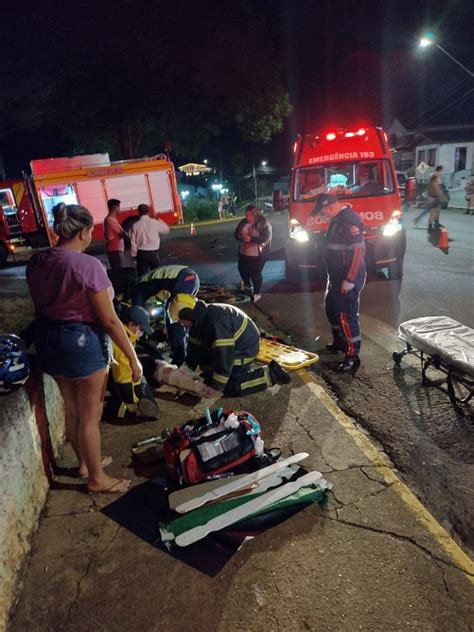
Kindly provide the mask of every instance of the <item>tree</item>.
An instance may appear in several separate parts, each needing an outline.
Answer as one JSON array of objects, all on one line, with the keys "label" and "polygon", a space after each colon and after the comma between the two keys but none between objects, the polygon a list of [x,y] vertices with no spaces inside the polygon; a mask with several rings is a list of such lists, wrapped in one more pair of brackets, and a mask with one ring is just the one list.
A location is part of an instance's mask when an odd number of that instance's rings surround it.
[{"label": "tree", "polygon": [[[150,3],[144,0],[104,0],[97,4],[92,17],[90,3],[83,3],[72,10],[70,4],[55,6],[55,13],[44,11],[32,21],[36,33],[54,33],[54,37],[32,40],[28,51],[29,67],[23,65],[21,75],[16,67],[10,85],[25,90],[41,73],[43,85],[47,87],[41,97],[41,114],[36,107],[37,124],[55,125],[71,142],[71,149],[76,153],[107,150],[116,158],[131,158],[140,155],[158,153],[167,140],[179,154],[195,154],[228,126],[237,129],[244,139],[266,143],[280,130],[291,110],[288,96],[280,82],[278,65],[265,27],[255,19],[247,4],[224,0],[212,4],[212,11],[206,12],[204,5],[184,0],[176,0],[172,3]],[[19,124],[29,118],[25,112],[20,116]]]}]

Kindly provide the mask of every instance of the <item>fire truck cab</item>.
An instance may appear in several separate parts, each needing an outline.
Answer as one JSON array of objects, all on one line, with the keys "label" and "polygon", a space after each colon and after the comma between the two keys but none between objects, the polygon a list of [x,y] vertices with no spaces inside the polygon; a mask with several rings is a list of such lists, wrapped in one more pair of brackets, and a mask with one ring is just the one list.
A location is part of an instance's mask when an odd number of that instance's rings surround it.
[{"label": "fire truck cab", "polygon": [[296,280],[302,273],[311,271],[320,272],[324,270],[324,236],[328,226],[320,216],[312,215],[316,197],[319,193],[328,192],[336,196],[340,202],[348,202],[360,217],[365,226],[366,256],[369,269],[387,269],[389,279],[401,279],[406,245],[406,235],[401,222],[401,206],[396,174],[385,132],[379,126],[349,130],[345,129],[318,134],[310,134],[298,137],[294,145],[294,160],[291,175],[289,207],[289,235],[286,246],[286,271],[289,278]]},{"label": "fire truck cab", "polygon": [[0,266],[4,265],[9,254],[19,245],[27,245],[33,248],[47,246],[54,242],[52,208],[60,202],[85,205],[91,212],[94,219],[93,240],[103,240],[103,221],[108,212],[107,199],[114,198],[121,200],[121,213],[119,218],[121,222],[135,213],[138,205],[144,203],[150,206],[152,215],[161,219],[169,224],[182,223],[183,216],[180,198],[178,193],[174,166],[165,155],[117,162],[111,162],[108,153],[34,160],[30,164],[32,174],[21,179],[0,182]]},{"label": "fire truck cab", "polygon": [[139,204],[149,204],[152,215],[158,217],[170,225],[183,222],[183,216],[180,198],[178,193],[174,166],[165,155],[115,162],[110,162],[108,154],[95,154],[63,158],[55,158],[31,161],[32,176],[27,180],[32,189],[51,239],[53,222],[52,209],[57,203],[78,204],[85,206],[91,211],[94,221],[93,240],[100,240],[104,239],[103,222],[108,211],[107,200],[113,198],[121,201],[120,221],[135,213]]}]

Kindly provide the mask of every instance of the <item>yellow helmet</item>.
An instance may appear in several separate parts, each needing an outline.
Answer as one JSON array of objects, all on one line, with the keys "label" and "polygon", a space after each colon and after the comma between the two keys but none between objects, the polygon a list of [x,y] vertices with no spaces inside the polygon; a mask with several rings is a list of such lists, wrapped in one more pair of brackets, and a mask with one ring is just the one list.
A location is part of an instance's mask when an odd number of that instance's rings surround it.
[{"label": "yellow helmet", "polygon": [[179,293],[172,299],[169,305],[168,312],[171,321],[175,322],[179,320],[179,311],[184,308],[189,308],[193,309],[195,307],[197,300],[194,296],[187,294],[183,293]]}]

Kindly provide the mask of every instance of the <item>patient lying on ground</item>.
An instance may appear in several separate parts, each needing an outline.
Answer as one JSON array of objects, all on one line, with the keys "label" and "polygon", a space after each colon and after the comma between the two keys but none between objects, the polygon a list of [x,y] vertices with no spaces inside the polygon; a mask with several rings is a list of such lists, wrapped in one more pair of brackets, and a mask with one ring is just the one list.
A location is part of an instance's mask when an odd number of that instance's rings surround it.
[{"label": "patient lying on ground", "polygon": [[164,384],[175,387],[179,390],[185,391],[201,398],[210,397],[209,389],[204,383],[202,379],[198,376],[189,372],[189,370],[177,367],[163,360],[156,360],[156,368],[154,376],[157,381]]}]

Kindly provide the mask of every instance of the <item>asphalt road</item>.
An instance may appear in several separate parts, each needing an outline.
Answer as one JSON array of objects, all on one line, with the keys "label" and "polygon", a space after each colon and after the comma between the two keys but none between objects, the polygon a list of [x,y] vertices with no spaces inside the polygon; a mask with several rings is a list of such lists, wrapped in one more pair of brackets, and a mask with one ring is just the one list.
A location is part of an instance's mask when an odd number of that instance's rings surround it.
[{"label": "asphalt road", "polygon": [[[404,348],[397,336],[398,323],[414,317],[446,314],[474,328],[474,216],[464,216],[461,211],[447,210],[442,218],[449,231],[450,248],[448,256],[431,244],[426,231],[414,228],[413,219],[418,211],[414,209],[406,213],[407,249],[403,281],[392,281],[379,277],[369,277],[361,302],[361,318],[363,333],[362,366],[354,378],[335,374],[339,357],[324,354],[323,348],[330,336],[323,309],[324,291],[322,283],[304,287],[288,283],[284,276],[284,249],[287,221],[286,215],[269,217],[275,230],[271,259],[265,266],[263,296],[257,307],[273,324],[291,335],[295,343],[321,353],[321,360],[317,367],[335,394],[341,407],[361,424],[385,449],[405,479],[444,526],[470,548],[474,550],[474,486],[474,415],[471,408],[462,414],[454,410],[447,396],[434,388],[421,387],[420,372],[417,359],[403,361],[401,369],[394,366],[391,352]],[[196,237],[190,237],[185,229],[176,232],[163,244],[163,253],[168,262],[182,262],[193,266],[204,281],[235,285],[239,280],[236,264],[236,243],[233,238],[234,222],[199,227]]]},{"label": "asphalt road", "polygon": [[[405,216],[407,231],[407,250],[403,281],[389,281],[379,276],[369,278],[361,299],[361,319],[363,335],[362,365],[355,377],[337,375],[334,370],[340,358],[324,354],[324,344],[329,341],[330,335],[323,308],[324,290],[322,283],[299,287],[289,283],[284,278],[284,247],[287,223],[286,215],[270,216],[275,231],[272,254],[264,270],[263,298],[257,305],[261,316],[266,316],[274,326],[291,335],[295,344],[320,353],[321,359],[315,370],[322,374],[343,409],[360,423],[374,439],[380,442],[406,481],[443,525],[466,546],[474,551],[474,487],[474,414],[471,406],[463,415],[453,408],[447,396],[436,389],[421,387],[419,366],[415,359],[403,361],[400,369],[393,365],[392,352],[403,348],[397,337],[398,324],[412,317],[446,314],[474,328],[474,216],[464,216],[461,211],[447,210],[442,219],[449,231],[450,247],[448,256],[430,243],[426,231],[414,228],[413,219],[417,211],[411,210]],[[197,235],[191,238],[188,228],[174,230],[161,246],[165,263],[185,263],[196,269],[203,282],[231,285],[239,282],[236,261],[237,246],[233,236],[236,221],[197,226]],[[2,298],[25,295],[24,266],[11,264],[0,273],[0,291]]]}]

